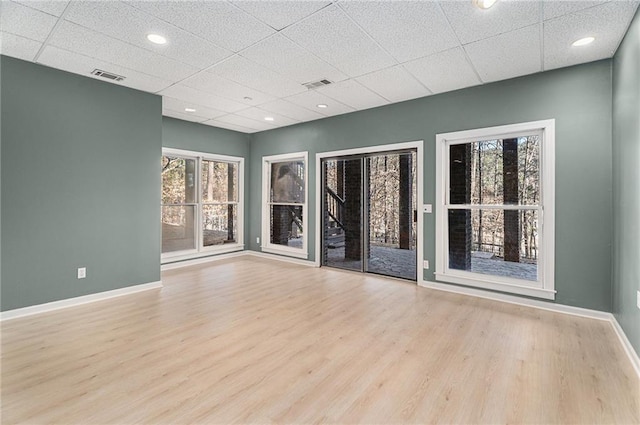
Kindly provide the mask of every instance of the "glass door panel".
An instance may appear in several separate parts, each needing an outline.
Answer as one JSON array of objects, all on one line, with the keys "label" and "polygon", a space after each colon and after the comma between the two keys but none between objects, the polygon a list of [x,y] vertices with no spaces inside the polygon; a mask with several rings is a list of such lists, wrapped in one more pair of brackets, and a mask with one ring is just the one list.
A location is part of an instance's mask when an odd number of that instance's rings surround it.
[{"label": "glass door panel", "polygon": [[363,271],[363,186],[363,158],[354,159],[336,159],[323,161],[323,177],[324,183],[322,264],[328,266],[360,271]]},{"label": "glass door panel", "polygon": [[373,155],[366,158],[366,204],[367,230],[365,271],[390,276],[416,280],[416,176],[416,163],[415,152]]}]

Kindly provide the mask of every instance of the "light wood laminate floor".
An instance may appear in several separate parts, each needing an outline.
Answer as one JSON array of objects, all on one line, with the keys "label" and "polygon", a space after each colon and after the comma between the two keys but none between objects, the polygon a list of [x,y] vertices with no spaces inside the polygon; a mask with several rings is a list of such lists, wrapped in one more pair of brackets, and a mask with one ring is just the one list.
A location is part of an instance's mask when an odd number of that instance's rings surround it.
[{"label": "light wood laminate floor", "polygon": [[400,281],[334,270],[312,268],[268,260],[241,258],[163,272],[164,288],[2,323],[2,423],[116,424],[271,423],[491,423],[584,424],[599,423],[640,424],[640,384],[609,323],[427,289]]}]

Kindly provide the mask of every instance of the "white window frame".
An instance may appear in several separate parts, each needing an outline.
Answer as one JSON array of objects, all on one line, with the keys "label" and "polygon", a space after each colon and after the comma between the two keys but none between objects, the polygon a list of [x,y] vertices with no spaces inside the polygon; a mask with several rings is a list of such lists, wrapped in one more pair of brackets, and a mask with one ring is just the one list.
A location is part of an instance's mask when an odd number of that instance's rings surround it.
[{"label": "white window frame", "polygon": [[[264,252],[304,259],[308,259],[308,241],[309,237],[308,228],[308,220],[309,222],[308,209],[309,196],[308,189],[308,177],[309,173],[308,152],[305,151],[278,155],[262,156],[262,163],[263,167],[262,174],[262,217],[261,250]],[[302,205],[303,211],[303,245],[302,249],[279,245],[270,242],[271,226],[270,213],[271,199],[270,201],[271,181],[271,163],[278,162],[293,161],[296,160],[304,160],[304,187],[305,199]]]},{"label": "white window frame", "polygon": [[[196,161],[196,168],[195,172],[196,196],[195,208],[196,220],[196,248],[187,250],[175,251],[161,254],[161,264],[190,259],[244,250],[244,158],[239,157],[215,154],[170,148],[162,148],[162,156],[173,156],[188,159],[192,159]],[[210,161],[234,163],[238,165],[238,175],[237,202],[228,202],[235,205],[237,209],[236,236],[236,243],[208,246],[203,246],[203,226],[202,213],[204,204],[213,204],[210,202],[203,203],[201,188],[201,181],[202,161]]]},{"label": "white window frame", "polygon": [[[508,125],[440,134],[436,136],[436,280],[445,282],[510,293],[553,300],[556,294],[554,278],[555,256],[555,120],[551,119]],[[479,205],[448,205],[449,169],[449,149],[451,145],[521,136],[525,135],[540,134],[540,163],[541,201],[537,207],[499,205],[492,208],[521,210],[530,209],[538,211],[538,218],[541,229],[539,235],[540,256],[538,262],[538,280],[534,281],[449,269],[448,258],[448,209],[477,209]]]}]

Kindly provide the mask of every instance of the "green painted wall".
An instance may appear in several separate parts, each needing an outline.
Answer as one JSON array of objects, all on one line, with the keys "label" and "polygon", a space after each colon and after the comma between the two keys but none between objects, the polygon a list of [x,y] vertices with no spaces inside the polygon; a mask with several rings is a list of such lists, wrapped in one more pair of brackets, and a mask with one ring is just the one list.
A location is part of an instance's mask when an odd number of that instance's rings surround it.
[{"label": "green painted wall", "polygon": [[[417,140],[425,141],[424,165],[425,169],[424,202],[433,204],[435,196],[435,135],[439,133],[552,118],[556,119],[556,274],[557,302],[570,305],[607,311],[611,310],[611,251],[612,225],[608,218],[612,215],[611,112],[612,80],[610,59],[588,64],[471,88],[255,134],[251,143],[251,169],[260,170],[262,156],[297,151],[309,150],[309,233],[310,259],[315,259],[315,153],[320,152]],[[251,201],[250,221],[251,249],[260,250],[254,239],[260,235],[261,176],[255,171],[250,180]],[[435,216],[427,213],[424,224],[425,258],[435,265]],[[434,280],[433,270],[425,272],[425,279]]]},{"label": "green painted wall", "polygon": [[[306,150],[310,153],[310,258],[315,259],[315,153],[325,151],[417,140],[425,140],[424,203],[435,203],[435,134],[445,132],[550,118],[556,118],[557,203],[556,266],[557,303],[611,311],[611,248],[613,229],[610,221],[602,218],[612,216],[612,66],[608,60],[457,91],[256,134],[251,136],[168,118],[161,119],[161,102],[159,97],[5,57],[0,65],[2,92],[1,115],[2,237],[2,310],[36,304],[159,280],[160,245],[158,165],[162,146],[247,157],[245,243],[256,251],[255,237],[260,236],[261,156]],[[425,215],[425,259],[435,262],[434,215]],[[76,267],[88,266],[88,279],[76,280]],[[431,281],[434,275],[429,271],[424,277]]]},{"label": "green painted wall", "polygon": [[[250,176],[249,158],[250,154],[250,135],[228,130],[166,117],[162,117],[162,147],[190,150],[200,152],[234,156],[245,158],[245,182],[249,182]],[[248,224],[249,216],[248,206],[249,198],[249,191],[245,188],[244,222]],[[247,246],[249,239],[249,232],[245,223],[244,242]]]},{"label": "green painted wall", "polygon": [[638,13],[616,54],[613,61],[613,221],[614,225],[613,242],[613,313],[637,352],[640,353],[640,310],[636,305],[636,291],[640,291],[640,109],[640,13]]},{"label": "green painted wall", "polygon": [[[160,208],[159,164],[162,144],[161,97],[6,57],[0,56],[2,142],[1,175],[2,264],[1,309],[7,310],[160,280]],[[87,266],[87,279],[76,280],[76,268]]]}]

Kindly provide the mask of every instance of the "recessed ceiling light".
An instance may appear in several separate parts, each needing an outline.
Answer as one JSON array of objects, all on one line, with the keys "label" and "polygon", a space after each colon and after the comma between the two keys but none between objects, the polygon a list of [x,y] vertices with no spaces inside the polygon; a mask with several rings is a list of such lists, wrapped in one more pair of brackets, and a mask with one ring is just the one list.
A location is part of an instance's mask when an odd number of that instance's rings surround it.
[{"label": "recessed ceiling light", "polygon": [[587,45],[593,42],[596,39],[593,37],[586,37],[575,41],[572,44],[572,46],[576,47],[583,46]]},{"label": "recessed ceiling light", "polygon": [[270,116],[266,117],[263,119],[266,121],[274,121],[274,118],[272,117],[268,117]]},{"label": "recessed ceiling light", "polygon": [[196,109],[187,107],[186,109],[185,107],[185,112],[196,112]]},{"label": "recessed ceiling light", "polygon": [[329,106],[326,104],[317,104],[316,106],[319,108],[326,108]]},{"label": "recessed ceiling light", "polygon": [[488,9],[494,5],[497,1],[498,0],[473,0],[473,2],[478,8],[483,9]]},{"label": "recessed ceiling light", "polygon": [[147,39],[153,43],[163,45],[161,44],[166,44],[167,41],[166,38],[158,34],[153,34],[153,33],[147,35]]}]

